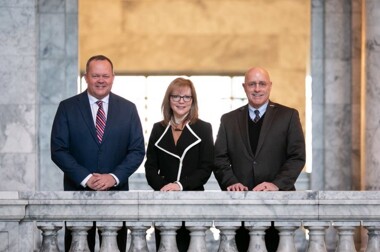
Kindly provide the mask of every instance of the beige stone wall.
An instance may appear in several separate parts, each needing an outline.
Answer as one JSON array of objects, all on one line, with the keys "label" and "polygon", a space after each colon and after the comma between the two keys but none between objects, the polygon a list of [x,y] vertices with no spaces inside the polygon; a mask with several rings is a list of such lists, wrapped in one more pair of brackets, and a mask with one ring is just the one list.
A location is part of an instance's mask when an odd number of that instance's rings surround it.
[{"label": "beige stone wall", "polygon": [[83,72],[87,58],[95,54],[105,54],[113,60],[116,72],[123,74],[200,74],[241,75],[251,66],[263,66],[269,70],[274,84],[272,91],[272,100],[298,108],[304,125],[305,101],[305,78],[307,71],[310,42],[309,41],[310,19],[310,0],[106,0],[79,0],[79,45],[80,67]]}]

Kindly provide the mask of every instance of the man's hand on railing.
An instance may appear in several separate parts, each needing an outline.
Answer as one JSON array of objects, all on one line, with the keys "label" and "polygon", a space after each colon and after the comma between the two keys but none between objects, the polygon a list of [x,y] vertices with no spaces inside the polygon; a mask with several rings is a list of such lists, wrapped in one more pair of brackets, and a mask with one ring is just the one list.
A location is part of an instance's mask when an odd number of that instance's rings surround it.
[{"label": "man's hand on railing", "polygon": [[260,184],[253,188],[253,191],[278,191],[279,189],[275,184],[268,182],[264,182]]},{"label": "man's hand on railing", "polygon": [[231,185],[227,187],[227,191],[248,191],[248,187],[247,187],[240,183],[236,183],[236,184]]}]

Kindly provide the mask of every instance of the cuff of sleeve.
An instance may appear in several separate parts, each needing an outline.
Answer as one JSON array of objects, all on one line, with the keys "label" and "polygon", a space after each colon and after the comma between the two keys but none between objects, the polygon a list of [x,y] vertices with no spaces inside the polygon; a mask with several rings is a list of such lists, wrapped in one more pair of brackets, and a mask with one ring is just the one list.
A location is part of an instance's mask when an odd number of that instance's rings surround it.
[{"label": "cuff of sleeve", "polygon": [[88,181],[92,176],[92,174],[89,174],[80,184],[85,188],[88,186],[86,185]]},{"label": "cuff of sleeve", "polygon": [[180,188],[180,191],[183,191],[183,187],[181,183],[179,181],[175,181],[174,183],[178,184]]},{"label": "cuff of sleeve", "polygon": [[111,177],[112,175],[113,177],[114,178],[116,182],[114,186],[114,187],[118,185],[120,182],[119,180],[114,174],[110,173]]}]

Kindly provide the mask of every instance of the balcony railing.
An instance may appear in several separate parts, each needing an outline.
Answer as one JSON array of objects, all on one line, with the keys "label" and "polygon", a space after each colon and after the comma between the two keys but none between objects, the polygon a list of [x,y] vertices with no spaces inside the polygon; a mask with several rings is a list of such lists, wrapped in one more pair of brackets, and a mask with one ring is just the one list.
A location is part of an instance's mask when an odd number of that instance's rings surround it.
[{"label": "balcony railing", "polygon": [[[148,251],[146,232],[153,225],[161,230],[161,251],[176,251],[175,230],[180,227],[183,220],[191,233],[190,251],[211,251],[206,244],[205,233],[212,226],[221,231],[217,251],[237,251],[234,237],[235,232],[243,220],[250,231],[250,240],[249,251],[265,251],[264,231],[273,221],[280,234],[279,252],[297,251],[294,235],[297,229],[307,230],[305,239],[307,243],[306,252],[327,251],[325,239],[326,229],[334,229],[337,234],[336,251],[356,251],[354,240],[355,231],[359,226],[368,231],[368,240],[362,247],[368,252],[380,251],[380,193],[375,191],[360,192],[356,191],[327,191],[265,192],[224,192],[216,191],[194,192],[169,192],[132,191],[128,192],[0,192],[0,251],[64,251],[57,243],[57,235],[63,231],[64,221],[72,231],[73,239],[72,251],[85,251],[87,230],[95,220],[103,236],[100,252],[118,251],[116,244],[116,232],[124,221],[131,232],[129,251]],[[41,237],[40,242],[35,242],[36,235]]]}]

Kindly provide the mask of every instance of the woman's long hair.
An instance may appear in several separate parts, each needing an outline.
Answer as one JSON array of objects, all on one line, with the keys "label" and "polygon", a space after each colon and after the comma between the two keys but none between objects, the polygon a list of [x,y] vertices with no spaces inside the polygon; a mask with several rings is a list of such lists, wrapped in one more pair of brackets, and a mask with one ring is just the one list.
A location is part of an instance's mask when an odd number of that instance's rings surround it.
[{"label": "woman's long hair", "polygon": [[186,118],[185,117],[185,121],[189,121],[189,124],[195,123],[198,119],[198,106],[197,97],[194,85],[193,84],[190,80],[183,78],[179,77],[179,78],[174,79],[169,85],[167,89],[161,106],[164,119],[163,118],[162,125],[167,126],[171,120],[173,116],[173,110],[171,109],[170,102],[170,95],[171,97],[173,91],[177,89],[185,87],[189,87],[191,91],[192,100],[192,104],[189,112]]}]

